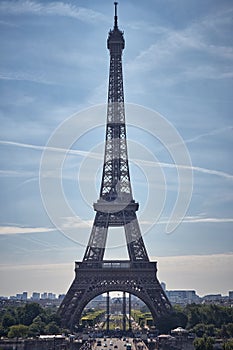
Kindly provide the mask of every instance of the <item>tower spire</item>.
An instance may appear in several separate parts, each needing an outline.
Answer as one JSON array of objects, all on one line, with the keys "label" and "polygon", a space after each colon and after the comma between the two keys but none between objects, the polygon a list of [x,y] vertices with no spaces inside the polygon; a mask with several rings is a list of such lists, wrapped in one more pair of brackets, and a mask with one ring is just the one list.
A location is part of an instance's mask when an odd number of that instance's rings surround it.
[{"label": "tower spire", "polygon": [[118,29],[118,25],[117,20],[118,22],[117,12],[117,8],[118,2],[114,2],[115,9],[114,22],[114,29]]}]

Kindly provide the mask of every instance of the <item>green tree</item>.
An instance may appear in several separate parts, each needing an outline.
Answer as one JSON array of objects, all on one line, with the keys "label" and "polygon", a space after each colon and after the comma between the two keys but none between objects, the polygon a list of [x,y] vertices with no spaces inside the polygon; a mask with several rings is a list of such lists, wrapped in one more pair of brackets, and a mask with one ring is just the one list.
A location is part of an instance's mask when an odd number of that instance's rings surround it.
[{"label": "green tree", "polygon": [[205,350],[205,345],[204,338],[197,338],[194,340],[194,344],[195,350]]},{"label": "green tree", "polygon": [[233,350],[233,340],[230,340],[226,342],[223,347],[223,350]]},{"label": "green tree", "polygon": [[[54,333],[54,332],[59,333],[60,319],[56,312],[57,309],[48,308],[44,309],[39,304],[35,303],[28,303],[21,306],[9,306],[5,308],[0,309],[0,336],[7,336],[10,331],[10,326],[21,325],[28,326],[28,336],[35,336],[41,334],[45,334],[45,329],[47,324],[47,331]],[[52,329],[51,323],[56,325],[56,328]],[[95,310],[92,310],[92,314],[98,315]],[[14,331],[15,333],[14,327],[13,330],[10,334]]]},{"label": "green tree", "polygon": [[19,325],[15,325],[11,326],[8,333],[8,337],[11,338],[17,338],[21,337],[23,338],[27,337],[28,333],[28,327],[24,325],[20,324]]},{"label": "green tree", "polygon": [[60,333],[60,329],[54,321],[52,322],[51,322],[47,325],[46,325],[45,329],[45,333],[48,334],[58,334]]},{"label": "green tree", "polygon": [[33,321],[33,322],[29,327],[28,335],[34,337],[41,334],[44,334],[46,325],[42,320],[40,316],[37,316]]},{"label": "green tree", "polygon": [[232,338],[233,338],[233,323],[228,323],[226,326],[226,331],[229,337]]},{"label": "green tree", "polygon": [[227,327],[224,323],[221,328],[221,333],[220,333],[222,338],[227,338],[228,336]]},{"label": "green tree", "polygon": [[174,309],[174,311],[167,315],[163,316],[158,319],[157,325],[156,325],[160,333],[168,333],[173,329],[179,326],[183,327],[184,328],[186,327],[188,319],[184,312]]},{"label": "green tree", "polygon": [[212,350],[215,348],[213,346],[214,342],[213,338],[209,337],[207,338],[206,339],[205,349],[208,350]]},{"label": "green tree", "polygon": [[192,305],[187,305],[184,309],[184,311],[188,317],[188,328],[193,328],[196,324],[200,323],[207,324],[205,325],[213,324],[215,328],[221,328],[222,325],[225,325],[229,323],[233,323],[233,308],[229,307],[212,304],[210,305],[202,305],[190,304]]},{"label": "green tree", "polygon": [[41,334],[41,330],[40,326],[36,323],[32,323],[28,328],[28,336],[31,337],[35,337]]},{"label": "green tree", "polygon": [[216,329],[214,325],[212,324],[208,324],[206,325],[205,326],[205,335],[211,337],[215,336],[216,332]]},{"label": "green tree", "polygon": [[188,328],[193,328],[196,324],[201,323],[202,323],[202,319],[200,314],[198,305],[194,304],[189,304],[191,305],[187,305],[187,308],[186,306],[185,311],[188,317]]},{"label": "green tree", "polygon": [[22,309],[20,313],[19,318],[20,323],[25,325],[28,326],[32,323],[34,318],[39,315],[43,313],[43,309],[42,308],[39,304],[35,303],[27,303]]},{"label": "green tree", "polygon": [[205,325],[203,323],[199,323],[197,324],[193,327],[191,331],[196,334],[196,336],[200,338],[204,336],[205,332]]},{"label": "green tree", "polygon": [[3,317],[2,322],[2,326],[4,329],[8,329],[10,326],[15,325],[16,321],[14,317],[9,313],[6,313]]},{"label": "green tree", "polygon": [[4,328],[3,327],[1,323],[0,325],[0,337],[8,335],[7,334],[7,330]]},{"label": "green tree", "polygon": [[58,316],[57,312],[53,312],[55,311],[53,310],[48,309],[47,311],[46,309],[46,313],[40,316],[42,320],[43,321],[47,323],[54,322],[52,321],[56,322],[56,324],[60,325],[60,316]]},{"label": "green tree", "polygon": [[213,344],[214,342],[212,338],[208,337],[209,338],[204,337],[202,338],[197,338],[194,340],[194,344],[195,350],[213,350]]},{"label": "green tree", "polygon": [[205,336],[208,337],[212,337],[218,334],[217,330],[213,324],[209,324],[199,323],[193,327],[191,331],[197,335],[197,337],[201,337]]}]

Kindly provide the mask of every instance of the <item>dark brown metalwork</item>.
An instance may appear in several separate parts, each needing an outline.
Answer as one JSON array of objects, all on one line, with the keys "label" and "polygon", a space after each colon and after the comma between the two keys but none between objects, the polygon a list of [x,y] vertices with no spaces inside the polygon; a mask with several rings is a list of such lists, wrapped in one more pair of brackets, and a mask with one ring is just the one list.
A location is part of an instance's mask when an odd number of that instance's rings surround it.
[{"label": "dark brown metalwork", "polygon": [[132,331],[132,321],[131,316],[132,318],[131,310],[132,312],[131,304],[132,306],[131,301],[131,294],[129,294],[128,310],[129,319],[128,317],[129,332],[130,331]]},{"label": "dark brown metalwork", "polygon": [[126,293],[127,292],[123,291],[123,303],[122,307],[123,311],[122,309],[123,321],[123,332],[127,331],[126,330],[126,322],[127,318],[126,311]]},{"label": "dark brown metalwork", "polygon": [[106,328],[107,332],[109,332],[110,326],[110,295],[109,291],[107,291],[107,295],[106,302],[107,303],[106,308]]},{"label": "dark brown metalwork", "polygon": [[[117,3],[115,3],[114,29],[110,30],[107,42],[107,46],[110,52],[110,65],[106,133],[104,162],[99,200],[93,205],[96,213],[90,238],[82,262],[76,262],[75,270],[76,274],[75,278],[59,309],[63,325],[71,329],[79,322],[83,310],[89,301],[99,294],[111,291],[121,291],[136,295],[148,306],[154,319],[171,310],[171,306],[156,276],[157,269],[155,261],[150,263],[142,237],[136,214],[139,204],[133,199],[129,171],[126,135],[122,66],[122,52],[125,46],[123,32],[118,29]],[[129,260],[121,261],[103,261],[108,230],[110,226],[114,227],[123,226],[125,231]]]}]

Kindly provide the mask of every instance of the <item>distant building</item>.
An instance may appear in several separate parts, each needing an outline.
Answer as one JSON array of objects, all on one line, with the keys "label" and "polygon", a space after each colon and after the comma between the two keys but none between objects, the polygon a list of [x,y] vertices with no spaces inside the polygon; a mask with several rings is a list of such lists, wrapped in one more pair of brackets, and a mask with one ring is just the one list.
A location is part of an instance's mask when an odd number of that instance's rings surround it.
[{"label": "distant building", "polygon": [[208,294],[210,295],[206,295],[202,298],[204,301],[213,302],[220,301],[222,299],[222,295],[220,294]]},{"label": "distant building", "polygon": [[[15,299],[17,300],[27,301],[28,295],[28,293],[26,292],[22,292],[24,293],[17,293]],[[9,297],[12,299],[13,299],[15,298]]]},{"label": "distant building", "polygon": [[25,301],[28,299],[28,292],[23,292],[22,295],[22,300]]},{"label": "distant building", "polygon": [[39,301],[40,299],[40,293],[36,292],[33,292],[32,295],[31,299],[34,301]]},{"label": "distant building", "polygon": [[47,299],[48,299],[48,294],[49,293],[45,292],[41,294],[41,298],[42,300]]},{"label": "distant building", "polygon": [[184,305],[194,303],[198,303],[200,302],[200,298],[196,293],[194,290],[172,290],[170,291],[166,291],[166,293],[169,299],[172,304],[177,304]]},{"label": "distant building", "polygon": [[229,291],[229,299],[233,300],[233,291]]},{"label": "distant building", "polygon": [[56,294],[50,292],[49,294],[48,292],[48,299],[51,300],[52,300],[56,299]]}]

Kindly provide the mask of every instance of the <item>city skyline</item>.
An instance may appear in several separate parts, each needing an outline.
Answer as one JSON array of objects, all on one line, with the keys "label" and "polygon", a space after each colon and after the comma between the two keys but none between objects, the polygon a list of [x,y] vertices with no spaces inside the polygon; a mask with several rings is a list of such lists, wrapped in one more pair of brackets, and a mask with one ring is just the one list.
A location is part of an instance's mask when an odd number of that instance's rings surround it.
[{"label": "city skyline", "polygon": [[[42,292],[34,291],[30,293],[27,291],[21,291],[21,292],[6,296],[0,295],[0,299],[6,298],[14,300],[16,299],[19,300],[34,300],[53,299],[57,299],[64,298],[65,294],[59,294],[53,291],[44,291]],[[213,300],[218,300],[215,298],[219,297],[224,299],[227,298],[232,299],[233,291],[227,291],[229,292],[225,295],[220,294],[222,293],[214,294],[208,294],[201,297],[197,294],[195,290],[179,289],[181,290],[170,290],[166,289],[166,284],[163,282],[161,282],[162,287],[165,292],[167,293],[182,294],[189,293],[194,295],[195,297],[200,298],[207,298],[205,297],[213,298]],[[123,298],[123,292],[121,291],[113,291],[109,292],[109,297],[113,299],[119,298]],[[93,299],[99,300],[99,298],[105,299],[108,295],[106,293],[102,293]],[[134,295],[133,294],[132,298],[138,299],[140,298]],[[126,293],[126,298],[127,296],[130,293]]]},{"label": "city skyline", "polygon": [[[106,46],[107,35],[113,24],[113,4],[105,0],[100,3],[95,1],[29,1],[0,2],[0,24],[2,28],[1,43],[3,50],[0,74],[1,93],[0,104],[0,115],[2,128],[0,142],[1,160],[1,198],[0,231],[1,247],[0,262],[1,294],[9,295],[18,290],[39,291],[56,290],[59,295],[66,292],[73,277],[74,261],[82,259],[94,216],[92,203],[98,199],[103,158],[104,126],[106,119],[105,106],[99,108],[107,99],[109,57]],[[131,179],[134,197],[140,204],[138,216],[146,246],[151,260],[158,260],[158,279],[166,282],[168,289],[194,289],[200,295],[220,293],[226,295],[233,287],[231,279],[233,263],[232,216],[233,197],[232,192],[233,177],[231,157],[232,139],[232,68],[233,48],[231,36],[233,5],[228,1],[208,1],[204,4],[199,0],[175,4],[171,1],[149,1],[146,5],[138,1],[119,2],[119,28],[124,31],[126,43],[123,58],[125,100],[134,106],[138,104],[149,110],[156,111],[179,132],[189,152],[192,163],[189,170],[193,170],[193,191],[190,205],[180,225],[170,234],[166,233],[166,226],[175,203],[178,189],[177,170],[183,164],[174,164],[173,160],[156,137],[156,124],[150,134],[139,128],[139,117],[128,115],[126,103],[126,113]],[[81,129],[86,130],[65,157],[62,180],[65,196],[80,222],[74,222],[72,217],[64,217],[64,227],[74,227],[74,236],[68,236],[59,230],[50,219],[43,206],[39,184],[39,173],[41,156],[52,133],[75,112],[78,118],[77,133]],[[110,238],[106,258],[126,258],[126,249],[122,245],[123,236],[120,232],[118,237]],[[163,197],[160,180],[164,176],[166,180],[165,204],[156,222],[154,217]],[[82,117],[91,115],[89,122],[95,126],[92,130],[85,128],[87,120]],[[148,194],[151,190],[154,196],[153,206],[148,207]],[[55,158],[62,149],[57,147],[53,150]],[[149,172],[154,180],[148,178]]]}]

